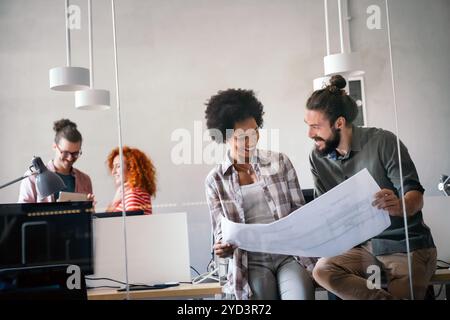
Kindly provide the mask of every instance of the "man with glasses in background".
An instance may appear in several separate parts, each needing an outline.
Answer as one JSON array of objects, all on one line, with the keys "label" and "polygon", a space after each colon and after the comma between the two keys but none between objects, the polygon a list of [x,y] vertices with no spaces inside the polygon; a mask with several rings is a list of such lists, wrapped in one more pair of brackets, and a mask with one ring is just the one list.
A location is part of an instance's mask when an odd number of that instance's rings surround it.
[{"label": "man with glasses in background", "polygon": [[[66,187],[63,191],[81,193],[87,194],[88,200],[93,201],[94,199],[91,180],[88,175],[73,167],[73,165],[82,154],[81,148],[82,142],[82,137],[75,123],[67,119],[62,119],[54,122],[53,128],[55,132],[53,148],[55,151],[54,159],[48,162],[47,167],[50,171],[57,173],[65,183]],[[31,176],[23,180],[20,187],[20,192],[18,202],[22,203],[47,202],[54,202],[59,198],[59,192],[45,198],[40,197],[36,188],[36,176]]]}]

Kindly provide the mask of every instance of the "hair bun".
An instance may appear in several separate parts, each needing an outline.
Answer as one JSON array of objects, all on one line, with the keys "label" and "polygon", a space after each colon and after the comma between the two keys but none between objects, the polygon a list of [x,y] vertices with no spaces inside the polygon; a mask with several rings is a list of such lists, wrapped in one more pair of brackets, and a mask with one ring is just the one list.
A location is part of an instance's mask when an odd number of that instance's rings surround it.
[{"label": "hair bun", "polygon": [[74,129],[78,128],[77,127],[77,125],[73,122],[68,119],[60,119],[62,120],[55,121],[54,124],[53,129],[55,132],[59,132],[60,131],[66,127],[70,126],[71,127]]},{"label": "hair bun", "polygon": [[340,75],[333,75],[330,80],[330,90],[330,91],[334,92],[331,89],[334,89],[335,87],[335,91],[338,91],[346,87],[346,82],[345,78]]}]

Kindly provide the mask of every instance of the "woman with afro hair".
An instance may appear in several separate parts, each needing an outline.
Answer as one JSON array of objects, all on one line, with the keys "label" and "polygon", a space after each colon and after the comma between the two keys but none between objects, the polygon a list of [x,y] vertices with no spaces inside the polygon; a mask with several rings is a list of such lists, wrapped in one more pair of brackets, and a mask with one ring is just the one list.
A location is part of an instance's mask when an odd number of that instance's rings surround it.
[{"label": "woman with afro hair", "polygon": [[298,258],[286,255],[252,252],[248,252],[222,241],[221,218],[225,217],[233,222],[250,224],[255,223],[270,223],[288,215],[305,203],[295,170],[287,156],[281,153],[258,149],[259,131],[263,124],[263,106],[251,90],[229,89],[212,96],[206,104],[206,124],[212,139],[219,143],[226,143],[228,148],[227,154],[222,163],[217,165],[207,176],[205,183],[207,202],[209,207],[214,235],[214,254],[221,258],[231,258],[231,266],[228,271],[228,281],[224,288],[224,293],[232,293],[238,299],[270,300],[279,299],[314,299],[314,286],[311,277],[303,265],[298,262]]}]

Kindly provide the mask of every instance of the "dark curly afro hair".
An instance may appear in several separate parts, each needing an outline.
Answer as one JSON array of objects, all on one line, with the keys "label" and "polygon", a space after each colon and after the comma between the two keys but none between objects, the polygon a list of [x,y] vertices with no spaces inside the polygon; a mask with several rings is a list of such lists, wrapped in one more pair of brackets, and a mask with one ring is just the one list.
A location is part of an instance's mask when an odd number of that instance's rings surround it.
[{"label": "dark curly afro hair", "polygon": [[[207,128],[210,130],[211,139],[219,143],[223,143],[228,140],[230,131],[226,129],[233,129],[236,123],[250,118],[254,118],[259,128],[263,127],[263,117],[264,113],[262,103],[256,98],[254,92],[251,90],[239,89],[228,89],[224,91],[219,91],[216,95],[212,96],[206,104],[205,116]],[[217,136],[220,131],[221,137]]]}]

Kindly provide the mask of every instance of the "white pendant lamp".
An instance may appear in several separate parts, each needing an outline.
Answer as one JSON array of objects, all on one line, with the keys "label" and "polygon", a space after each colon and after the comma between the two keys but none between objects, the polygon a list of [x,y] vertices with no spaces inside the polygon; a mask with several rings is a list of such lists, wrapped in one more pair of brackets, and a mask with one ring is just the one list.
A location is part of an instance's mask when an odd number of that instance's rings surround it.
[{"label": "white pendant lamp", "polygon": [[[330,54],[329,50],[327,51],[327,55],[324,59],[324,74],[327,76],[338,74],[345,74],[349,76],[353,76],[365,74],[361,67],[361,61],[359,53],[353,52],[347,52],[346,48],[344,44],[343,29],[342,4],[342,0],[338,0],[339,29],[341,53],[334,54]],[[326,25],[328,25],[328,17],[329,16],[325,15]],[[327,0],[325,0],[325,6],[327,6]],[[329,45],[327,43],[327,49],[329,49]],[[326,29],[327,33],[328,33],[328,28]],[[327,38],[329,40],[328,35]]]},{"label": "white pendant lamp", "polygon": [[60,91],[72,91],[81,90],[89,87],[89,70],[85,68],[79,67],[71,67],[70,42],[70,34],[68,16],[68,8],[69,4],[68,0],[65,0],[65,17],[66,39],[66,67],[56,67],[49,70],[49,83],[50,89]]},{"label": "white pendant lamp", "polygon": [[84,110],[106,110],[110,109],[110,94],[108,90],[98,89],[87,89],[82,91],[77,91],[75,94],[75,105],[77,109]]},{"label": "white pendant lamp", "polygon": [[350,76],[356,76],[365,74],[361,69],[361,59],[359,53],[353,52],[348,53],[342,52],[344,53],[340,53],[324,56],[324,74],[330,76],[337,74],[345,75]]},{"label": "white pendant lamp", "polygon": [[320,77],[313,80],[313,89],[314,91],[319,90],[324,88],[329,84],[331,77],[332,76],[327,76],[323,77]]},{"label": "white pendant lamp", "polygon": [[88,22],[89,30],[89,51],[90,73],[90,88],[85,90],[75,92],[75,108],[82,110],[106,110],[110,109],[110,95],[109,91],[101,89],[94,89],[94,80],[93,57],[92,16],[92,1],[88,0],[88,14],[89,18]]},{"label": "white pendant lamp", "polygon": [[354,76],[359,76],[364,74],[362,68],[361,58],[358,52],[351,52],[349,43],[347,48],[344,43],[343,28],[342,5],[341,0],[338,0],[339,27],[340,41],[340,45],[341,53],[330,54],[329,26],[328,23],[328,0],[324,0],[325,18],[326,44],[327,50],[327,54],[324,58],[324,76],[313,80],[314,91],[320,89],[327,85],[332,75],[340,74],[346,78]]}]

